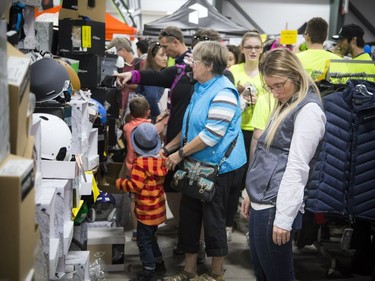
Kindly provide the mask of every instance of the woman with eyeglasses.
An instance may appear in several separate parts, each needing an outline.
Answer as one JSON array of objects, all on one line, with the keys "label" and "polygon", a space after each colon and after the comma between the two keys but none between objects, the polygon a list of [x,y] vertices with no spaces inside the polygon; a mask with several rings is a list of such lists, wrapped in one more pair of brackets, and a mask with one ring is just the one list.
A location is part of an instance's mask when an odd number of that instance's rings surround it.
[{"label": "woman with eyeglasses", "polygon": [[[166,53],[161,46],[159,42],[154,42],[150,44],[148,49],[146,58],[145,60],[144,69],[148,70],[147,69],[159,71],[165,68],[167,65],[168,58]],[[155,123],[156,119],[160,114],[159,102],[161,98],[164,93],[165,89],[164,87],[152,86],[139,85],[136,92],[146,97],[146,98],[150,106],[151,115],[150,113],[151,120]]]},{"label": "woman with eyeglasses", "polygon": [[264,85],[277,101],[276,105],[271,115],[268,125],[258,141],[253,161],[250,165],[246,179],[246,190],[248,195],[244,199],[241,210],[243,215],[249,219],[249,232],[251,259],[254,265],[256,280],[278,281],[283,280],[287,281],[295,280],[293,264],[292,245],[294,232],[301,227],[303,209],[304,189],[308,182],[310,173],[314,170],[314,165],[318,155],[325,130],[326,117],[323,111],[319,91],[311,78],[304,69],[296,55],[288,49],[274,49],[264,54],[259,64],[259,71]]},{"label": "woman with eyeglasses", "polygon": [[[168,151],[176,151],[168,156],[166,162],[168,170],[174,170],[179,163],[189,160],[219,166],[215,181],[215,191],[212,201],[207,203],[182,193],[180,208],[179,245],[185,254],[185,263],[184,270],[176,275],[164,278],[165,281],[179,281],[183,280],[202,281],[208,281],[223,280],[224,270],[224,258],[228,252],[228,247],[225,228],[227,199],[237,170],[244,165],[245,161],[243,137],[240,128],[241,113],[239,95],[233,84],[224,74],[226,68],[228,51],[226,47],[215,41],[204,41],[197,44],[193,49],[191,65],[193,72],[193,77],[197,82],[194,86],[194,92],[188,107],[185,112],[182,129],[178,135],[164,147]],[[197,276],[197,262],[202,226],[203,228],[207,256],[212,257],[211,271]]]},{"label": "woman with eyeglasses", "polygon": [[235,214],[237,213],[241,190],[243,190],[245,185],[245,175],[249,162],[250,147],[254,128],[251,124],[254,110],[258,97],[264,93],[258,69],[259,60],[263,50],[263,46],[261,36],[257,30],[247,32],[243,35],[240,46],[240,63],[230,67],[229,71],[233,74],[236,86],[238,91],[241,95],[243,103],[242,110],[243,108],[241,127],[244,136],[247,162],[243,168],[236,178],[235,188],[232,189],[228,205],[227,232],[228,241],[230,241],[232,234]]}]

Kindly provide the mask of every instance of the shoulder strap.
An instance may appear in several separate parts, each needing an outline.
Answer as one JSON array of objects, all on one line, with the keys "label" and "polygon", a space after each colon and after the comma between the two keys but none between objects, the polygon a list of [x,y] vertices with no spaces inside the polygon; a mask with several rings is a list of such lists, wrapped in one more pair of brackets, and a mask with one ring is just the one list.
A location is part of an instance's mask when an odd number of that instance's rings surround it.
[{"label": "shoulder strap", "polygon": [[134,66],[134,70],[140,70],[141,59],[140,58],[136,58],[134,59],[135,63]]},{"label": "shoulder strap", "polygon": [[185,73],[185,67],[187,66],[183,65],[176,65],[177,69],[177,73],[173,82],[170,88],[170,92],[172,92],[174,88],[177,83]]}]

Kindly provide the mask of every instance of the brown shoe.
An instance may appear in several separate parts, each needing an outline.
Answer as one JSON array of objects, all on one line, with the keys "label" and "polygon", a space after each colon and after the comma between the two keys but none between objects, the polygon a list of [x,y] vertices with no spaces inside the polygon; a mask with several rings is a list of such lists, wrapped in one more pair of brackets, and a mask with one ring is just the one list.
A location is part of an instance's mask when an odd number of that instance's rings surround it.
[{"label": "brown shoe", "polygon": [[195,273],[190,273],[184,270],[184,271],[181,272],[177,274],[172,276],[166,277],[162,280],[166,281],[187,281],[195,279],[197,276],[197,274]]},{"label": "brown shoe", "polygon": [[211,273],[206,273],[201,275],[200,275],[192,279],[189,280],[191,281],[224,281],[224,275],[219,275]]}]

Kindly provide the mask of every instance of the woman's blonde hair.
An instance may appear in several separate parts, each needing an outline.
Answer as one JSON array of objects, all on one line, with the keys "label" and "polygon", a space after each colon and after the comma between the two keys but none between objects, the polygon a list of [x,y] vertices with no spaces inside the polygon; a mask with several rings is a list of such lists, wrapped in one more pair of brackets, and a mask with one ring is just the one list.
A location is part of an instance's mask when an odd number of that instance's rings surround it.
[{"label": "woman's blonde hair", "polygon": [[228,49],[217,41],[201,41],[194,47],[193,51],[193,55],[195,59],[199,60],[203,63],[208,66],[212,65],[212,73],[215,75],[222,75],[227,67]]},{"label": "woman's blonde hair", "polygon": [[280,125],[286,117],[307,95],[309,88],[313,88],[315,93],[319,96],[319,91],[311,78],[303,67],[297,56],[289,50],[284,48],[278,48],[267,52],[263,55],[259,63],[259,71],[264,84],[264,76],[288,78],[295,86],[295,92],[291,99],[285,103],[278,102],[273,111],[267,128],[266,143],[267,148],[269,148]]}]

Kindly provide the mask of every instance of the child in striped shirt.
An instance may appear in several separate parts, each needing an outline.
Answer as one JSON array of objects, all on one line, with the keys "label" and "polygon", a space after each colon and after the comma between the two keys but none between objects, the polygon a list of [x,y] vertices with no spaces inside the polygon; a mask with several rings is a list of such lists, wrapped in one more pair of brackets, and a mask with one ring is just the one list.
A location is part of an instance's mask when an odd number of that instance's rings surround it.
[{"label": "child in striped shirt", "polygon": [[139,249],[141,261],[143,265],[143,271],[134,279],[130,279],[133,281],[145,281],[154,280],[156,275],[160,275],[166,272],[161,252],[155,237],[158,225],[164,222],[166,218],[166,211],[164,190],[163,188],[164,178],[167,173],[165,165],[165,159],[158,155],[161,146],[161,142],[156,128],[153,124],[147,123],[141,123],[131,132],[131,142],[137,156],[134,160],[130,176],[130,179],[120,178],[116,180],[116,188],[128,192],[134,193],[135,197],[135,214],[138,220],[137,227],[137,245]]}]

